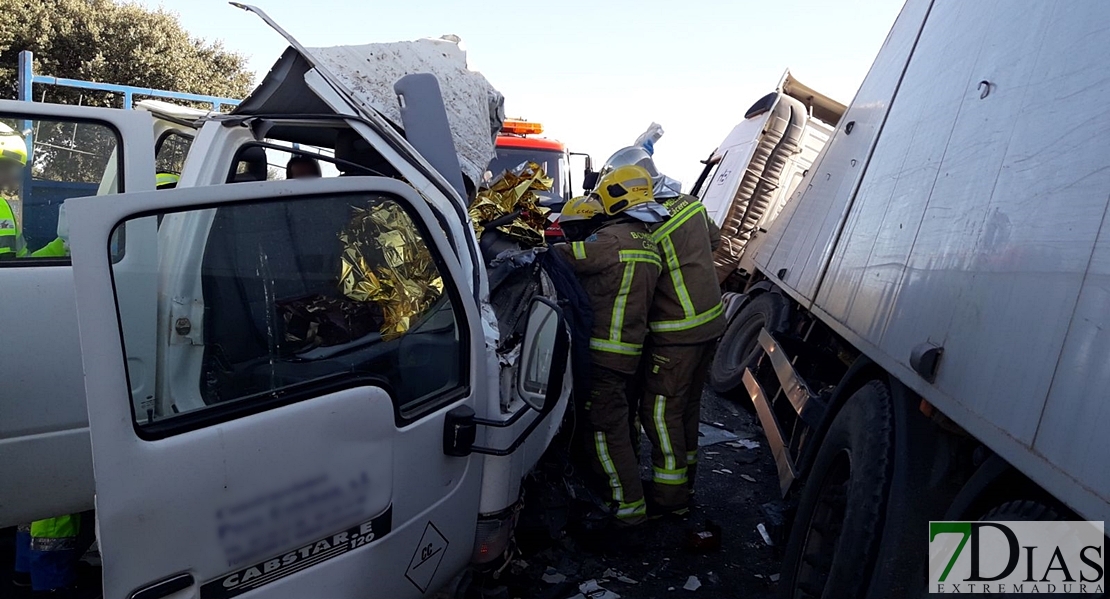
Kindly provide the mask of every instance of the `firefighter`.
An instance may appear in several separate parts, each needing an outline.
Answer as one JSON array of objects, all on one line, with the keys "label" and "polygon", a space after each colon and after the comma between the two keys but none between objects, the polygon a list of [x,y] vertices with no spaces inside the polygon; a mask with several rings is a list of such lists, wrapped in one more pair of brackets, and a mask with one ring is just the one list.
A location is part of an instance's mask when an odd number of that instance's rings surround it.
[{"label": "firefighter", "polygon": [[569,201],[560,215],[560,225],[572,243],[556,245],[572,264],[590,300],[594,313],[594,323],[590,340],[592,366],[589,397],[586,403],[589,454],[592,471],[605,483],[603,495],[616,509],[617,525],[631,526],[646,520],[646,504],[628,424],[630,409],[626,390],[638,366],[647,332],[648,311],[662,266],[657,246],[651,238],[651,224],[660,222],[665,211],[652,200],[650,176],[643,169],[633,166],[614,170],[601,180],[594,195]]},{"label": "firefighter", "polygon": [[698,455],[697,447],[701,396],[712,353],[725,325],[721,295],[712,260],[713,251],[720,241],[719,230],[697,198],[681,193],[679,183],[657,171],[649,152],[644,147],[629,147],[619,151],[607,162],[601,175],[627,164],[640,165],[652,176],[655,199],[671,213],[667,220],[653,227],[652,238],[658,245],[664,264],[649,313],[649,336],[644,355],[640,420],[652,444],[652,482],[648,499],[655,515],[686,513],[692,495]]}]

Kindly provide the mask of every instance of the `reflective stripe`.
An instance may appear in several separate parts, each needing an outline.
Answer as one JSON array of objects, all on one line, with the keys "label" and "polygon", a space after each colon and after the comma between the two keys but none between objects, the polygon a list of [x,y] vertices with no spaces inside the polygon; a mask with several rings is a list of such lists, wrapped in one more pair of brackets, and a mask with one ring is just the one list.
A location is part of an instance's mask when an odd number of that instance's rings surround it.
[{"label": "reflective stripe", "polygon": [[616,514],[618,518],[628,519],[646,515],[646,499],[641,499],[631,503],[620,503]]},{"label": "reflective stripe", "polygon": [[695,316],[696,312],[685,284],[680,264],[679,264],[676,251],[670,238],[666,237],[660,244],[666,256],[668,271],[680,303],[684,313],[684,319],[688,319]]},{"label": "reflective stripe", "polygon": [[43,552],[73,550],[77,548],[76,537],[54,538],[32,536],[31,541],[31,550]]},{"label": "reflective stripe", "polygon": [[579,260],[582,260],[586,259],[586,253],[585,246],[584,242],[572,242],[571,245],[574,257]]},{"label": "reflective stripe", "polygon": [[678,212],[674,214],[657,229],[652,234],[652,238],[656,243],[660,243],[663,238],[668,238],[671,233],[697,213],[705,210],[704,205],[699,201],[690,203]]},{"label": "reflective stripe", "polygon": [[612,317],[610,325],[610,335],[609,340],[620,343],[628,297],[630,293],[635,267],[634,263],[630,262],[626,264],[622,278],[621,285],[615,298]]},{"label": "reflective stripe", "polygon": [[710,322],[723,314],[723,305],[719,303],[707,311],[689,318],[685,318],[681,320],[669,321],[660,321],[649,323],[649,327],[652,332],[671,332],[682,331],[692,329]]},{"label": "reflective stripe", "polygon": [[664,468],[670,470],[676,469],[676,460],[667,427],[665,419],[666,397],[662,395],[656,395],[653,413],[653,419],[660,442],[660,450],[664,458]]},{"label": "reflective stripe", "polygon": [[669,470],[653,467],[653,481],[661,484],[674,485],[681,485],[688,482],[687,473],[687,468]]},{"label": "reflective stripe", "polygon": [[696,450],[694,451],[688,451],[686,457],[686,461],[688,465],[695,464],[697,463],[698,454]]},{"label": "reflective stripe", "polygon": [[657,253],[645,250],[620,250],[619,254],[621,262],[644,262],[652,264],[662,268],[662,261]]},{"label": "reflective stripe", "polygon": [[639,356],[642,352],[642,344],[632,344],[596,338],[590,338],[590,349],[604,352],[620,354],[620,355]]},{"label": "reflective stripe", "polygon": [[606,435],[602,432],[595,432],[595,446],[600,463],[604,472],[608,475],[612,492],[612,500],[619,502],[623,501],[624,495],[622,486],[614,464],[610,456],[607,446]]}]

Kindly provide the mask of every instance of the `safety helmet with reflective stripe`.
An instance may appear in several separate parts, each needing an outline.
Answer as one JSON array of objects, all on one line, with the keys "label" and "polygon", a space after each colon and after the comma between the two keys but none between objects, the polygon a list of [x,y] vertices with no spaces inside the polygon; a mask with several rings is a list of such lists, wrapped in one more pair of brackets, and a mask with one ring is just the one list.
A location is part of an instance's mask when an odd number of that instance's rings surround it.
[{"label": "safety helmet with reflective stripe", "polygon": [[176,187],[176,186],[180,179],[179,175],[171,173],[161,172],[156,174],[156,189],[164,189]]},{"label": "safety helmet with reflective stripe", "polygon": [[26,166],[28,157],[25,139],[10,127],[0,122],[0,160],[13,161],[17,162],[22,166]]},{"label": "safety helmet with reflective stripe", "polygon": [[604,214],[604,209],[600,202],[595,198],[590,196],[581,196],[569,200],[564,206],[560,214],[558,222],[562,223],[588,221],[600,215]]},{"label": "safety helmet with reflective stripe", "polygon": [[615,215],[634,207],[653,201],[652,182],[650,173],[644,167],[633,165],[623,165],[613,169],[599,180],[596,190],[591,195],[596,196],[607,215]]}]

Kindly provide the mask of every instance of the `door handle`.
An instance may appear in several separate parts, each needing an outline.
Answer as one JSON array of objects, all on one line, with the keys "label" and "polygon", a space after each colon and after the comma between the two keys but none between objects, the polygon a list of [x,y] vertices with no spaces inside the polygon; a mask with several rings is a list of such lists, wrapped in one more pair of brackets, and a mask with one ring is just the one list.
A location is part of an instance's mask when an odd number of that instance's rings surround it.
[{"label": "door handle", "polygon": [[192,586],[195,581],[192,575],[188,573],[182,573],[170,577],[142,588],[136,591],[130,595],[130,599],[159,599],[188,588]]}]

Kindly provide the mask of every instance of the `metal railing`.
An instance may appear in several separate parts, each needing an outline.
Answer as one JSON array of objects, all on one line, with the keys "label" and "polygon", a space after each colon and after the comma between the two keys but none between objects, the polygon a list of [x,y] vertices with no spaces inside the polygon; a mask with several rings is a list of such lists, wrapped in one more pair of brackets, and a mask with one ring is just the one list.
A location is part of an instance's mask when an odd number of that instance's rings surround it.
[{"label": "metal railing", "polygon": [[207,103],[212,105],[212,110],[219,112],[224,105],[236,106],[240,103],[238,99],[157,89],[54,77],[33,74],[33,53],[29,51],[21,51],[19,55],[18,82],[18,99],[22,101],[33,101],[33,84],[39,84],[120,94],[123,98],[123,109],[132,109],[135,96]]}]

